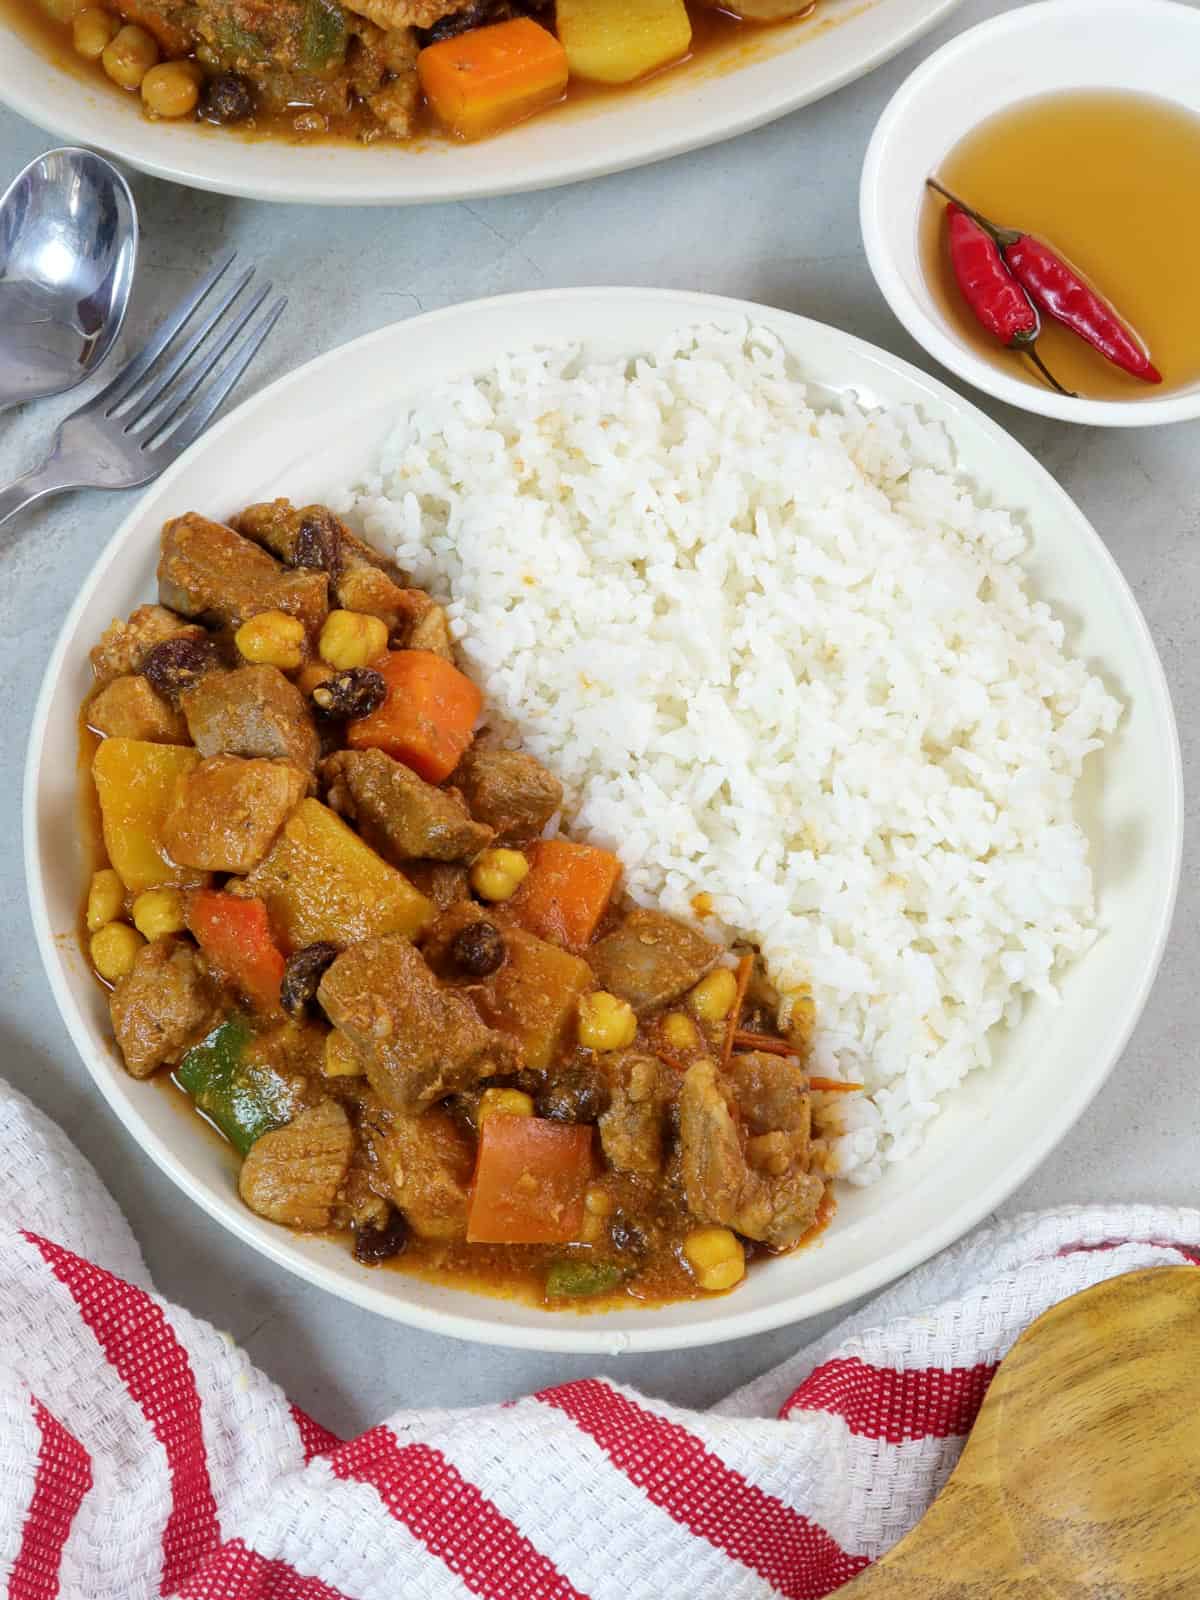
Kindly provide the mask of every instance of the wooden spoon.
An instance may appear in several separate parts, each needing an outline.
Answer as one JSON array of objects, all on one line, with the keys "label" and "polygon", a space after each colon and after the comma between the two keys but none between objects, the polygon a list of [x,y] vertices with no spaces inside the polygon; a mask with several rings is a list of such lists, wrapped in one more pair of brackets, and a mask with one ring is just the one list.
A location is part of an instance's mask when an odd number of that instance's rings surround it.
[{"label": "wooden spoon", "polygon": [[1200,1268],[1167,1266],[1112,1278],[1055,1306],[1023,1332],[996,1374],[956,1469],[922,1521],[880,1561],[838,1592],[838,1600],[1140,1600],[1199,1600],[1200,1584]]}]

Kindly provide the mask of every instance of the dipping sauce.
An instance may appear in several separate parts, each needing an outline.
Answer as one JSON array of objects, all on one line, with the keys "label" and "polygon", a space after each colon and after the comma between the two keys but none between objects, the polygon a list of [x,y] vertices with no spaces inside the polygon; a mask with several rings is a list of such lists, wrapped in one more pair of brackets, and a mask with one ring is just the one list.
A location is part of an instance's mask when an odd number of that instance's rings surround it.
[{"label": "dipping sauce", "polygon": [[[997,225],[1037,234],[1078,267],[1141,335],[1163,377],[1162,385],[1149,385],[1119,370],[1069,331],[1046,316],[1037,349],[1061,384],[1088,399],[1137,400],[1200,383],[1200,293],[1194,264],[1200,257],[1200,117],[1171,101],[1130,91],[1080,90],[1028,98],[986,120],[950,151],[933,176]],[[989,362],[1038,386],[1043,382],[1029,361],[997,344],[973,318],[956,284],[947,254],[943,199],[928,192],[921,220],[921,249],[927,277],[936,299],[967,345]]]}]

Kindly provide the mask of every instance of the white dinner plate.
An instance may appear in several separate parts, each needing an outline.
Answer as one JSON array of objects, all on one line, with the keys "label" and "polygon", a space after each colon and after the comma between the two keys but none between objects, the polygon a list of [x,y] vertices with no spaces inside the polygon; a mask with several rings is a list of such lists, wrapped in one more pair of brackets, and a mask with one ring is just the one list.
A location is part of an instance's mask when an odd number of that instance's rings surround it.
[{"label": "white dinner plate", "polygon": [[[154,1160],[222,1226],[301,1277],[360,1305],[436,1332],[503,1344],[576,1352],[665,1349],[748,1335],[829,1309],[867,1293],[957,1238],[1003,1200],[1059,1142],[1114,1066],[1145,1002],[1166,940],[1178,877],[1183,815],[1178,738],[1163,671],[1138,606],[1100,538],[1064,492],[1027,452],[965,400],[896,358],[836,330],[792,315],[732,300],[667,291],[583,289],[514,296],[451,308],[382,329],[319,358],[250,399],[216,427],[149,489],[106,547],[71,607],[47,670],[31,733],[24,802],[26,864],[34,923],[55,999],[96,1084],[129,1131],[132,1151]],[[297,1235],[254,1216],[237,1199],[234,1162],[209,1130],[154,1085],[129,1078],[117,1060],[103,994],[90,975],[73,934],[90,864],[79,830],[76,712],[90,682],[88,651],[108,622],[154,596],[158,537],[165,519],[193,508],[220,519],[254,501],[286,494],[298,503],[321,499],[365,469],[398,407],[441,378],[475,370],[513,349],[577,338],[594,354],[637,353],[685,325],[749,317],[777,330],[805,376],[864,402],[914,402],[949,428],[960,460],[983,493],[1019,514],[1033,533],[1027,566],[1037,591],[1068,623],[1070,646],[1101,674],[1127,707],[1118,731],[1090,761],[1079,808],[1092,845],[1103,937],[1065,976],[1058,1006],[1038,1000],[1016,1030],[995,1035],[996,1065],[953,1092],[920,1152],[868,1189],[841,1188],[835,1219],[815,1244],[793,1255],[757,1262],[738,1291],[726,1297],[585,1316],[480,1296],[357,1265],[342,1242]]]},{"label": "white dinner plate", "polygon": [[[823,0],[814,19],[763,30],[733,51],[617,95],[595,97],[564,113],[538,118],[495,138],[468,145],[431,139],[409,146],[304,145],[283,140],[247,139],[206,125],[148,121],[137,98],[81,74],[71,65],[69,43],[55,60],[12,28],[0,11],[0,99],[28,120],[73,143],[95,146],[155,176],[208,190],[255,199],[346,205],[424,203],[534,190],[631,168],[734,136],[815,100],[873,69],[939,22],[960,0]],[[14,4],[36,6],[40,0],[9,0]]]}]

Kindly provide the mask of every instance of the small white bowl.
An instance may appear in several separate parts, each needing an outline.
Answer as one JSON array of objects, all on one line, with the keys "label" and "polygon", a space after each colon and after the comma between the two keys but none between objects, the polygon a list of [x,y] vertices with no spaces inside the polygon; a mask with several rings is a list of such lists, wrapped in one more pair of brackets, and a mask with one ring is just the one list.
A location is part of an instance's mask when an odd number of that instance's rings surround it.
[{"label": "small white bowl", "polygon": [[[1055,91],[1108,88],[1150,93],[1200,113],[1200,10],[1169,0],[1045,0],[1001,15],[960,35],[929,57],[900,87],[879,119],[865,158],[860,195],[861,226],[869,265],[889,305],[913,337],[945,366],[989,394],[1025,410],[1068,421],[1103,426],[1138,427],[1200,418],[1200,383],[1158,397],[1129,402],[1066,397],[1006,374],[980,357],[965,344],[930,292],[921,258],[918,232],[926,178],[961,139],[988,117],[1021,100]],[[1193,204],[1195,197],[1180,195],[1180,205]]]}]

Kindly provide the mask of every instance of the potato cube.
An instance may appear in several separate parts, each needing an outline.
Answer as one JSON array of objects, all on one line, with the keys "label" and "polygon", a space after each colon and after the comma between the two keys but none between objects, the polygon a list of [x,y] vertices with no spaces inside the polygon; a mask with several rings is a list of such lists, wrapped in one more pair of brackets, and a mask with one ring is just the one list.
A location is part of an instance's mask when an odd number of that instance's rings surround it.
[{"label": "potato cube", "polygon": [[182,713],[156,691],[144,676],[127,675],[116,678],[98,692],[87,705],[86,718],[89,726],[104,737],[122,737],[156,743],[185,744],[188,740],[187,725]]},{"label": "potato cube", "polygon": [[519,928],[505,925],[504,934],[507,958],[503,966],[475,993],[479,1012],[491,1026],[517,1039],[523,1049],[527,1066],[539,1071],[549,1067],[574,1023],[580,996],[594,988],[594,977],[587,963]]},{"label": "potato cube", "polygon": [[206,874],[172,861],[163,837],[163,823],[173,804],[177,785],[201,761],[197,750],[186,747],[115,737],[104,740],[93,758],[92,770],[101,810],[103,836],[107,856],[127,889],[134,894],[161,884],[189,885],[206,882]]},{"label": "potato cube", "polygon": [[322,940],[343,947],[366,938],[397,932],[413,939],[435,918],[436,908],[403,875],[374,852],[333,811],[314,799],[303,800],[292,812],[267,856],[245,880],[244,890],[265,900],[272,928],[291,951]]},{"label": "potato cube", "polygon": [[557,0],[557,28],[572,76],[612,84],[628,83],[684,57],[691,44],[691,27],[684,0]]}]

